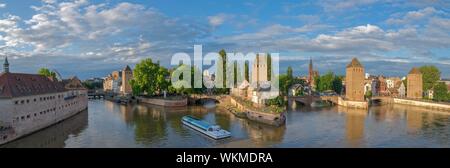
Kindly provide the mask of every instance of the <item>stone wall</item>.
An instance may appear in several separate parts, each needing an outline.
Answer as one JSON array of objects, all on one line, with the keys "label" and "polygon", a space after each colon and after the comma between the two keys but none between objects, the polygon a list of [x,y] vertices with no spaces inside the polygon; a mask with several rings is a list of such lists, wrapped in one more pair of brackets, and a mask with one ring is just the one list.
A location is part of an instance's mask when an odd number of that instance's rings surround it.
[{"label": "stone wall", "polygon": [[[88,105],[87,90],[75,90],[73,91],[69,91],[63,92],[29,96],[22,97],[18,97],[11,99],[3,99],[0,101],[0,105],[2,105],[2,113],[0,120],[4,123],[9,124],[14,129],[6,134],[2,134],[3,136],[0,140],[0,144],[2,144],[32,133],[68,118],[86,109]],[[71,98],[64,99],[69,96]]]},{"label": "stone wall", "polygon": [[230,98],[230,103],[238,109],[243,111],[246,113],[246,117],[251,120],[267,124],[272,125],[279,126],[285,123],[285,114],[283,113],[277,114],[260,112],[251,110],[247,108],[231,97]]},{"label": "stone wall", "polygon": [[171,100],[155,98],[146,98],[140,97],[138,98],[139,102],[156,105],[168,107],[178,107],[187,106],[188,102],[187,98],[184,98],[180,100]]},{"label": "stone wall", "polygon": [[368,102],[364,101],[354,101],[344,100],[343,98],[339,97],[338,100],[338,105],[345,107],[355,108],[362,109],[368,109],[369,107]]},{"label": "stone wall", "polygon": [[450,113],[450,104],[442,104],[431,102],[427,102],[415,100],[403,99],[394,98],[394,102],[399,104],[410,105],[422,107],[439,110],[449,111]]}]

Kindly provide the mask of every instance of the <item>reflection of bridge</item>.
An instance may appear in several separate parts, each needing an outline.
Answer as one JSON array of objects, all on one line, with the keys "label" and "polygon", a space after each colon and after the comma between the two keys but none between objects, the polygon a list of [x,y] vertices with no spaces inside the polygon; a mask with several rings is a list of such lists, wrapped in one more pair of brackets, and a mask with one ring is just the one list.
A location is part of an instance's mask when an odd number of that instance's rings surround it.
[{"label": "reflection of bridge", "polygon": [[192,104],[204,104],[206,102],[210,102],[221,103],[226,96],[218,95],[213,95],[197,94],[193,94],[189,96],[189,102]]},{"label": "reflection of bridge", "polygon": [[287,99],[292,100],[305,104],[306,105],[311,105],[313,102],[324,101],[330,102],[334,104],[340,104],[338,103],[339,99],[339,96],[292,96]]}]

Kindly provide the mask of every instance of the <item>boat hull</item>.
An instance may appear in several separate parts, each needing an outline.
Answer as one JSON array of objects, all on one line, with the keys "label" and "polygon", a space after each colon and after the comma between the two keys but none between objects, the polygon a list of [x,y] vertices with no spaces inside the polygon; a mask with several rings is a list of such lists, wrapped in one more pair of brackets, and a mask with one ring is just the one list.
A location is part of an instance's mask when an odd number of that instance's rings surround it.
[{"label": "boat hull", "polygon": [[202,133],[202,134],[207,135],[207,136],[216,140],[223,139],[230,137],[232,136],[230,135],[216,135],[202,129],[188,122],[183,120],[182,123],[187,126],[190,127],[190,128]]}]

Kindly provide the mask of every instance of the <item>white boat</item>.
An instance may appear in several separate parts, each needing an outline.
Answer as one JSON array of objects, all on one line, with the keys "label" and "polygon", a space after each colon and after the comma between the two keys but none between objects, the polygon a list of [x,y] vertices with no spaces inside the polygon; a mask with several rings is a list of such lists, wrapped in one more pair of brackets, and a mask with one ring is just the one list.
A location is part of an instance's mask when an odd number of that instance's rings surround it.
[{"label": "white boat", "polygon": [[231,133],[225,130],[220,128],[220,126],[216,125],[212,125],[206,122],[191,116],[184,116],[182,119],[182,123],[188,126],[193,129],[198,131],[214,139],[221,139],[231,137]]}]

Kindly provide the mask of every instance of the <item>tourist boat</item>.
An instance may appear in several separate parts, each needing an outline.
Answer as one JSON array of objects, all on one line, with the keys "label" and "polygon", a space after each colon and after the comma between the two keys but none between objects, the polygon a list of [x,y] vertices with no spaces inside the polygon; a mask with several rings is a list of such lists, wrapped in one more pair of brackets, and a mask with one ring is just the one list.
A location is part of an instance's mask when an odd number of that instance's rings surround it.
[{"label": "tourist boat", "polygon": [[195,130],[196,130],[214,139],[220,139],[227,138],[231,136],[231,133],[225,130],[220,128],[220,126],[216,125],[212,125],[206,122],[191,116],[184,116],[182,119],[183,124],[184,124]]}]

